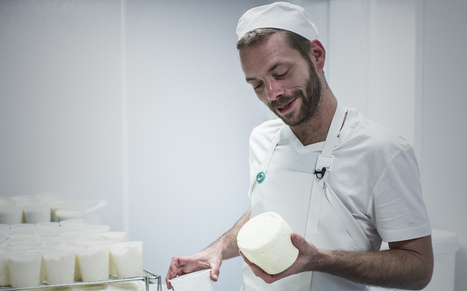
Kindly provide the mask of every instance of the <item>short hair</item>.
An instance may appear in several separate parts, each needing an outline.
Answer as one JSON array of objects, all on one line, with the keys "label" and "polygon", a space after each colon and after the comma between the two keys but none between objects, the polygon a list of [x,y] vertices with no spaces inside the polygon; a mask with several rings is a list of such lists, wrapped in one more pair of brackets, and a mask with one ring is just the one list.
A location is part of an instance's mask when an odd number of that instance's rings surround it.
[{"label": "short hair", "polygon": [[260,28],[249,32],[244,35],[237,43],[237,49],[239,50],[251,47],[262,44],[265,41],[274,33],[283,33],[286,37],[286,39],[290,47],[297,50],[306,60],[309,60],[310,40],[290,31],[280,29],[266,28]]}]

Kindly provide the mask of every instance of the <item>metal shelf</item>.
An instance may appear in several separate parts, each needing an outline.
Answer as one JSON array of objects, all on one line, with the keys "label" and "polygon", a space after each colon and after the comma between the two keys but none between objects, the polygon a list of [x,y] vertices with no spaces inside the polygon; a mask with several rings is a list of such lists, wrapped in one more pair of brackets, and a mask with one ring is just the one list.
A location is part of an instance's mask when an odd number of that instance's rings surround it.
[{"label": "metal shelf", "polygon": [[79,281],[69,284],[62,284],[52,285],[42,284],[38,286],[31,287],[27,287],[15,288],[8,286],[0,287],[0,291],[20,290],[24,290],[45,289],[59,287],[68,287],[92,285],[107,284],[115,283],[119,282],[142,281],[145,283],[146,291],[149,291],[149,284],[153,284],[152,280],[157,280],[157,290],[162,291],[161,276],[157,275],[151,273],[144,269],[142,276],[129,278],[121,279],[111,277],[110,276],[108,280],[92,282],[79,282]]}]

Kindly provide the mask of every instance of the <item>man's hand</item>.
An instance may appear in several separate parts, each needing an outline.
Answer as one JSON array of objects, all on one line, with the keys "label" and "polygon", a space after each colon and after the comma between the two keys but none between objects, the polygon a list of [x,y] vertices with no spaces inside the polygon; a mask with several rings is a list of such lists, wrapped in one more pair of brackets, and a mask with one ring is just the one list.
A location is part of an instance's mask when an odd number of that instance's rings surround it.
[{"label": "man's hand", "polygon": [[166,277],[166,281],[168,289],[172,289],[172,285],[170,284],[169,280],[178,276],[205,269],[211,269],[211,280],[217,281],[222,260],[238,256],[238,248],[236,239],[239,230],[249,219],[251,214],[251,210],[248,210],[235,224],[234,226],[206,249],[191,256],[183,257],[173,257]]},{"label": "man's hand", "polygon": [[172,289],[172,285],[170,284],[169,280],[182,275],[201,270],[206,269],[211,269],[211,280],[217,281],[219,273],[220,266],[222,262],[222,258],[221,254],[214,251],[214,250],[207,249],[191,256],[177,257],[173,257],[167,274],[165,279],[168,289]]},{"label": "man's hand", "polygon": [[292,242],[299,251],[299,254],[296,260],[289,268],[282,272],[274,275],[271,275],[265,272],[259,267],[251,262],[240,252],[241,255],[245,261],[251,268],[254,274],[262,279],[269,284],[288,276],[302,272],[311,270],[311,266],[313,261],[317,258],[319,253],[317,248],[313,245],[308,243],[303,237],[295,233],[294,232],[291,236]]}]

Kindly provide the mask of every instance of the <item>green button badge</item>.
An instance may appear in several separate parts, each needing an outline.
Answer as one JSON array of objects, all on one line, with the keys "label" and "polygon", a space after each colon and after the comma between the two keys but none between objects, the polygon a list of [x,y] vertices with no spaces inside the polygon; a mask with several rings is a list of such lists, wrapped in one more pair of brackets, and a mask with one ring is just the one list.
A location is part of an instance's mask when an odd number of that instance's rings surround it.
[{"label": "green button badge", "polygon": [[257,175],[256,179],[258,183],[262,183],[265,179],[266,176],[264,172],[259,172]]}]

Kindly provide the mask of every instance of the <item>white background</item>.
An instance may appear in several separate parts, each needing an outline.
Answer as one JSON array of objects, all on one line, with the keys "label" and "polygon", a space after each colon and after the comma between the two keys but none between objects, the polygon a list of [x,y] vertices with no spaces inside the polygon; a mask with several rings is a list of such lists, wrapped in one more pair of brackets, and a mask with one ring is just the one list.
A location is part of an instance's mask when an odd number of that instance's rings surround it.
[{"label": "white background", "polygon": [[[144,240],[145,268],[164,277],[172,256],[191,254],[207,246],[231,226],[248,207],[248,137],[252,128],[269,117],[267,110],[256,98],[244,79],[237,58],[235,27],[239,16],[249,8],[270,1],[190,1],[44,0],[24,1],[0,0],[0,195],[11,196],[53,191],[74,199],[104,199],[109,203],[102,212],[102,222],[110,225],[112,230],[126,230],[131,240]],[[467,268],[466,193],[462,177],[467,173],[463,119],[463,110],[466,106],[466,21],[467,3],[461,0],[371,1],[370,0],[294,1],[305,6],[321,31],[320,38],[328,51],[327,78],[336,96],[347,105],[359,109],[368,116],[392,128],[414,144],[421,166],[424,194],[433,227],[457,232],[462,248],[457,254],[456,290],[467,290],[467,279],[463,271]],[[240,282],[240,259],[232,259],[223,264],[217,290],[238,290]]]}]

